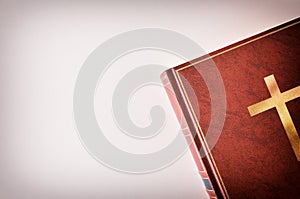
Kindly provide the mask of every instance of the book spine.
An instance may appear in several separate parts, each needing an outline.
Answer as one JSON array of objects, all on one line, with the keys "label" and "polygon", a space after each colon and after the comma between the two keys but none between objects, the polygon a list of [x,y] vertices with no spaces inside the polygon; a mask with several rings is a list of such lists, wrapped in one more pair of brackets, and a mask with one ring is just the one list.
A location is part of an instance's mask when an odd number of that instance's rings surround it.
[{"label": "book spine", "polygon": [[187,110],[183,110],[184,105],[180,105],[185,102],[183,102],[183,96],[179,89],[178,84],[175,80],[176,80],[173,69],[169,69],[161,74],[161,79],[170,101],[174,111],[179,122],[183,133],[185,137],[194,160],[198,169],[198,171],[201,177],[206,188],[206,190],[209,196],[209,198],[214,199],[218,198],[216,194],[213,186],[210,179],[199,152],[199,150],[196,143],[194,139],[198,139],[198,137],[193,136],[193,133],[192,133],[188,123],[184,114]]}]

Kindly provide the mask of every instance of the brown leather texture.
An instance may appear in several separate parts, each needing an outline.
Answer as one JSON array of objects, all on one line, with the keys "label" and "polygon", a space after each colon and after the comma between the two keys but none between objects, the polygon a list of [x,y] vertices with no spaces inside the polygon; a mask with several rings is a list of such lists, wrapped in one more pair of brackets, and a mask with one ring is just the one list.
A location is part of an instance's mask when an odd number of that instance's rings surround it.
[{"label": "brown leather texture", "polygon": [[[224,83],[226,94],[226,113],[224,126],[218,141],[211,152],[225,188],[230,198],[236,199],[245,198],[300,198],[300,163],[296,158],[276,108],[268,110],[251,117],[247,108],[252,105],[271,97],[263,78],[273,74],[282,93],[300,85],[300,23],[260,38],[264,33],[238,43],[210,54],[213,58],[203,61],[207,56],[192,61],[175,68],[181,79],[187,95],[198,118],[200,125],[205,135],[208,129],[212,115],[211,110],[211,96],[218,96],[218,92],[208,89],[205,81],[199,72],[205,70],[212,64],[216,64]],[[294,124],[299,135],[300,129],[300,97],[286,103]],[[193,66],[185,68],[188,64],[192,64]]]}]

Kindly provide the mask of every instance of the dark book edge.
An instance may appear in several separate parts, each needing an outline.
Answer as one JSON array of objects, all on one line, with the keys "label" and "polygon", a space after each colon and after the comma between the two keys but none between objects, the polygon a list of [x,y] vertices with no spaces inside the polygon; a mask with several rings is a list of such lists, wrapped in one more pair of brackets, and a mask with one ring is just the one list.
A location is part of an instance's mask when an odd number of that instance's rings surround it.
[{"label": "dark book edge", "polygon": [[210,157],[208,156],[201,158],[200,149],[203,145],[203,150],[207,152],[206,144],[205,144],[200,132],[198,131],[198,127],[189,107],[187,100],[184,95],[177,76],[175,71],[172,69],[170,69],[161,74],[161,79],[163,83],[165,89],[171,102],[174,111],[175,111],[178,121],[180,122],[181,128],[188,144],[194,160],[198,169],[200,175],[204,183],[206,190],[208,194],[211,199],[220,198],[228,198],[219,181],[214,169],[208,165],[212,165]]},{"label": "dark book edge", "polygon": [[290,27],[300,23],[300,17],[296,17],[298,18],[292,19],[292,20],[262,32],[247,38],[240,41],[227,46],[220,49],[207,54],[184,63],[174,67],[174,70],[178,72],[187,68],[195,65],[201,62],[212,59],[215,57],[225,53],[243,46],[263,38],[273,34]]}]

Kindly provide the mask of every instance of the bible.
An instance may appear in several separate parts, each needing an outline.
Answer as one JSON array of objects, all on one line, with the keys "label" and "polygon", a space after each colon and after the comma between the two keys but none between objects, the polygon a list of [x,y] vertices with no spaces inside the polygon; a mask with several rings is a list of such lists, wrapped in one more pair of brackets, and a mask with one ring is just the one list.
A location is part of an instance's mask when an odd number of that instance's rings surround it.
[{"label": "bible", "polygon": [[167,70],[160,76],[169,97],[189,146],[199,172],[203,180],[210,198],[299,198],[300,194],[300,61],[300,17],[293,20],[211,53],[196,59]]}]

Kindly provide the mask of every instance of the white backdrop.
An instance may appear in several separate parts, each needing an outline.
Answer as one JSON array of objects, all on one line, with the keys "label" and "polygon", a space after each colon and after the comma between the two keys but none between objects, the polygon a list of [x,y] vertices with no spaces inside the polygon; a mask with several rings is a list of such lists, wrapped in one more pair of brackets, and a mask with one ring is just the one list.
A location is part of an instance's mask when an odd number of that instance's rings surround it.
[{"label": "white backdrop", "polygon": [[[190,154],[186,152],[183,157],[169,167],[154,173],[135,175],[117,172],[104,166],[91,157],[81,144],[74,125],[72,104],[74,84],[81,66],[91,52],[103,42],[120,33],[139,28],[152,27],[168,29],[178,32],[194,40],[208,53],[299,16],[300,4],[298,0],[264,1],[155,1],[97,1],[10,1],[0,0],[0,47],[1,51],[0,66],[0,86],[1,90],[0,107],[1,112],[0,123],[0,198],[16,198],[121,198],[159,198],[207,198],[203,184]],[[106,130],[107,136],[112,142],[127,151],[140,151],[147,152],[159,149],[174,137],[171,131],[148,142],[131,141],[118,133],[111,134]],[[147,101],[149,93],[142,92],[135,96],[131,114],[132,119],[142,125],[148,122],[142,114],[147,112],[143,107]],[[163,61],[166,66],[171,67],[179,64],[183,61],[166,55]],[[156,101],[168,104],[168,100],[161,90],[153,91],[159,97]],[[101,101],[102,95],[98,93],[95,97]],[[170,108],[168,114],[173,114]]]}]

